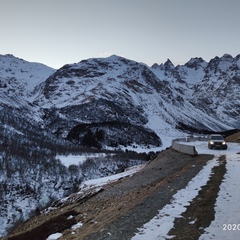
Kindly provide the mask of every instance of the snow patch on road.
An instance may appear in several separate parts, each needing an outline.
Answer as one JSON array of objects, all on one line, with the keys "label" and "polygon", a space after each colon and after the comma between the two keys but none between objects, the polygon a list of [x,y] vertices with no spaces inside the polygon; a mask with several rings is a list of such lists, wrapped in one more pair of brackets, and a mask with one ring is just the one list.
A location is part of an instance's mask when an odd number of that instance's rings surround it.
[{"label": "snow patch on road", "polygon": [[173,197],[170,204],[168,204],[162,209],[159,212],[151,221],[145,224],[142,228],[138,229],[139,231],[131,240],[150,239],[161,239],[172,238],[167,234],[174,225],[174,219],[181,216],[181,214],[185,211],[187,206],[189,206],[191,201],[197,196],[199,191],[200,191],[202,186],[206,184],[210,177],[213,167],[219,164],[217,160],[219,158],[215,158],[208,162],[206,166],[190,181],[186,188],[178,191]]},{"label": "snow patch on road", "polygon": [[240,145],[237,143],[228,143],[228,150],[209,150],[207,146],[207,142],[201,141],[197,141],[195,142],[184,142],[181,144],[190,144],[195,146],[198,153],[201,154],[213,154],[215,157],[207,163],[207,164],[189,183],[186,188],[179,191],[172,198],[171,203],[162,208],[156,216],[142,227],[138,229],[139,231],[131,240],[152,239],[169,239],[172,237],[167,234],[173,226],[174,219],[181,216],[181,215],[186,209],[186,208],[198,193],[202,186],[206,185],[206,184],[209,179],[214,166],[218,165],[217,159],[222,155],[226,155],[227,164],[226,167],[227,170],[221,185],[217,200],[215,206],[215,220],[211,222],[210,226],[205,229],[205,233],[198,239],[202,240],[209,239],[225,240],[239,239],[240,235],[240,201],[239,203],[240,195],[239,173],[240,171],[240,155],[238,153],[240,149]]}]

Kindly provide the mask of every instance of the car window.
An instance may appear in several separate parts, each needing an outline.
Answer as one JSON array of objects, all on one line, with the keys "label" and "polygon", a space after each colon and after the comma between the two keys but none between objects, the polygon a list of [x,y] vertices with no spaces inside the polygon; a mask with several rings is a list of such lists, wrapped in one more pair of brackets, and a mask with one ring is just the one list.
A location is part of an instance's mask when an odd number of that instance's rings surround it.
[{"label": "car window", "polygon": [[221,136],[211,136],[211,139],[214,140],[223,140],[223,137]]}]

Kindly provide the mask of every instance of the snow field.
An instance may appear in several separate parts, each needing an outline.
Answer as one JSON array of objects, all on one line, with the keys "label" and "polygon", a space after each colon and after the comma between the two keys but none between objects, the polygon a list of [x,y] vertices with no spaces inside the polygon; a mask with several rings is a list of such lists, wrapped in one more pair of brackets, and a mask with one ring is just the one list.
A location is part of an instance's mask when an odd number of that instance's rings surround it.
[{"label": "snow field", "polygon": [[61,155],[57,155],[56,158],[60,160],[64,166],[69,167],[71,165],[75,165],[79,166],[77,165],[84,163],[88,158],[95,157],[93,158],[99,157],[103,157],[107,155],[103,153],[92,153],[94,154],[78,155],[66,155],[68,156]]}]

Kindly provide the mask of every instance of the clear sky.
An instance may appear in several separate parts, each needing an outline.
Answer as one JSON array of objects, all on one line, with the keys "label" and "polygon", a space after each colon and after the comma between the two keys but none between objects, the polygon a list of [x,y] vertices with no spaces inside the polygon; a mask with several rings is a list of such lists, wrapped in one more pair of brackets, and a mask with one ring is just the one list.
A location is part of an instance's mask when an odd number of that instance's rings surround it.
[{"label": "clear sky", "polygon": [[185,63],[193,57],[201,57],[207,61],[217,56],[221,57],[226,52],[234,57],[240,53],[240,0],[0,0],[0,54],[12,54],[27,61],[43,63],[54,68],[60,68],[63,64],[79,62],[83,59],[108,56],[114,54],[119,55],[140,62],[144,62],[150,66],[154,63],[164,63],[168,58],[176,65]]}]

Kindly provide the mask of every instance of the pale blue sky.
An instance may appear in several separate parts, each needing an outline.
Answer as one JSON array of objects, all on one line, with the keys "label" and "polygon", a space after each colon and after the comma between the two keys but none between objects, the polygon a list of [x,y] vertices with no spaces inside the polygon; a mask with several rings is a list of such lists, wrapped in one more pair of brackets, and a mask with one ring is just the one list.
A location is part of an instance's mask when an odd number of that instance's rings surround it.
[{"label": "pale blue sky", "polygon": [[185,63],[192,57],[202,57],[207,61],[216,56],[221,56],[225,53],[229,53],[234,57],[240,53],[240,0],[235,0],[0,0],[0,54],[11,54],[29,61],[42,63],[55,68],[60,68],[63,64],[78,62],[83,59],[108,56],[114,54],[151,65],[155,63],[164,63],[168,58],[176,65]]}]

